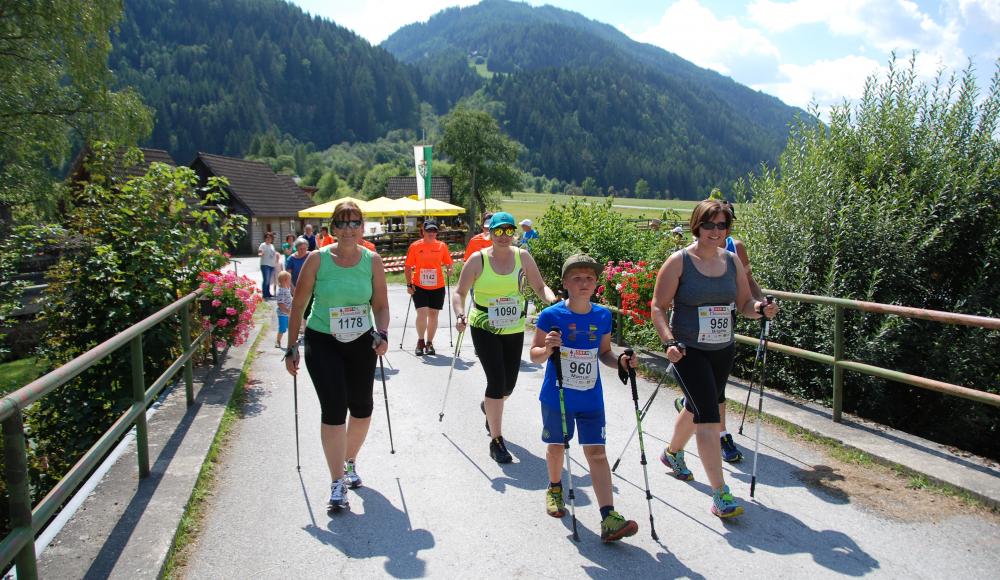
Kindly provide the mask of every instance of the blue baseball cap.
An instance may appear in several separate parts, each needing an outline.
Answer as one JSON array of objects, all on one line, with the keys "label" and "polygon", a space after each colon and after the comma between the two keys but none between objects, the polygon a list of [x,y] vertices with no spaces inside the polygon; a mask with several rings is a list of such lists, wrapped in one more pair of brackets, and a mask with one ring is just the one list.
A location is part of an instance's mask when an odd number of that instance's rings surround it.
[{"label": "blue baseball cap", "polygon": [[516,223],[514,218],[509,212],[498,212],[493,215],[488,226],[491,229],[504,225],[515,226]]}]

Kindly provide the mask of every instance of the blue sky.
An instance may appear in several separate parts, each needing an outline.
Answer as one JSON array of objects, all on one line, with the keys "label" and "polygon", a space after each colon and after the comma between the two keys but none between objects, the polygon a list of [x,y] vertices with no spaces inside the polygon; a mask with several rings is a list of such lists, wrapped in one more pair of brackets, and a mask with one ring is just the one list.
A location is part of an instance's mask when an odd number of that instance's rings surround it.
[{"label": "blue sky", "polygon": [[[636,40],[659,46],[703,67],[715,70],[755,89],[776,96],[788,104],[805,108],[813,101],[824,114],[831,105],[859,98],[866,77],[885,69],[892,50],[905,62],[916,49],[918,73],[923,80],[931,80],[939,70],[959,73],[971,60],[976,69],[980,91],[988,91],[1000,52],[1000,0],[628,0],[613,2],[606,0],[530,0],[531,5],[551,4],[614,26]],[[308,12],[329,18],[376,44],[405,24],[424,20],[445,7],[478,3],[465,0],[351,0],[291,0]]]}]

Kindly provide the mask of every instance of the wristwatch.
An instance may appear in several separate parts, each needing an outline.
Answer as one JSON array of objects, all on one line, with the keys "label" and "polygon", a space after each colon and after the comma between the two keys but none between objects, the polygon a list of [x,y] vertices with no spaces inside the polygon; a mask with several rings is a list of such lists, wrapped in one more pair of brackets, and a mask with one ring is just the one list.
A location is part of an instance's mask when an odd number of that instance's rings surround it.
[{"label": "wristwatch", "polygon": [[298,346],[294,345],[286,349],[285,356],[282,358],[298,357]]},{"label": "wristwatch", "polygon": [[671,347],[677,347],[681,344],[675,339],[669,339],[667,340],[662,342],[662,344],[665,350],[670,348]]}]

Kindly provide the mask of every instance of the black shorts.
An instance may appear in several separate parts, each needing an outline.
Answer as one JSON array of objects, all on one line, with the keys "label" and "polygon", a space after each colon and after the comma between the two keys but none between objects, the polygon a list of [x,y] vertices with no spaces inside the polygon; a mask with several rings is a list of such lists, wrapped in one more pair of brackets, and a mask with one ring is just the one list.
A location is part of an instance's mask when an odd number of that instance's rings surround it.
[{"label": "black shorts", "polygon": [[371,416],[373,409],[373,389],[377,356],[372,346],[372,337],[366,334],[349,343],[340,342],[331,335],[306,328],[304,340],[304,355],[305,363],[321,405],[322,423],[328,425],[345,425],[348,410],[354,418],[366,418]]},{"label": "black shorts", "polygon": [[717,423],[721,421],[718,405],[725,402],[725,390],[729,375],[733,365],[735,344],[732,344],[721,350],[710,351],[687,347],[685,356],[674,365],[681,379],[681,386],[685,395],[685,408],[694,415],[694,423]]},{"label": "black shorts", "polygon": [[524,332],[502,335],[492,333],[482,329],[469,326],[476,351],[487,380],[487,384],[485,396],[492,399],[501,399],[511,395],[515,387],[520,369],[521,357],[524,339]]},{"label": "black shorts", "polygon": [[414,285],[414,294],[412,295],[414,306],[418,308],[428,307],[437,310],[442,310],[444,305],[445,295],[446,291],[445,287],[431,290]]}]

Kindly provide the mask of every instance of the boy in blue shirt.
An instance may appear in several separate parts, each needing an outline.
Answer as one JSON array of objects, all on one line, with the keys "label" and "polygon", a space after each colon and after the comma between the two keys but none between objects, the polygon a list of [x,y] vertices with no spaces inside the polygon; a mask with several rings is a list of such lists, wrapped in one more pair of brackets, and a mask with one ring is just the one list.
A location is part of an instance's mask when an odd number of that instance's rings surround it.
[{"label": "boy in blue shirt", "polygon": [[621,370],[623,365],[636,366],[636,357],[615,356],[611,348],[612,315],[606,308],[590,302],[603,269],[597,261],[584,254],[575,254],[566,260],[562,268],[562,282],[568,299],[543,310],[538,318],[530,355],[532,362],[539,364],[548,361],[539,397],[543,422],[542,440],[547,444],[546,460],[550,484],[546,494],[546,510],[551,517],[562,517],[565,513],[561,480],[564,452],[562,421],[556,370],[549,357],[559,348],[563,381],[567,436],[572,439],[575,427],[579,432],[578,439],[588,463],[594,490],[601,513],[601,539],[606,543],[634,535],[638,530],[637,522],[625,519],[614,510],[610,470],[605,449],[605,417],[602,386],[597,363]]}]

